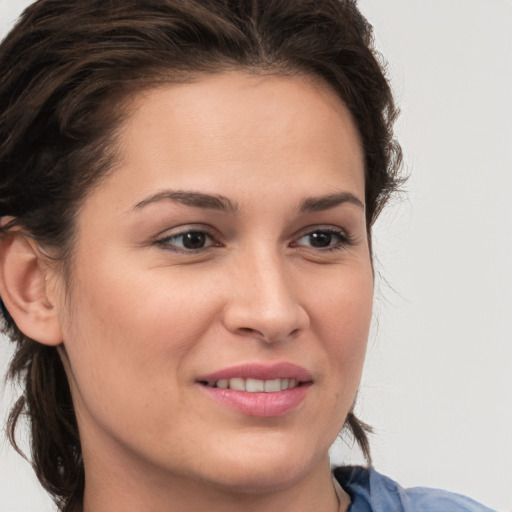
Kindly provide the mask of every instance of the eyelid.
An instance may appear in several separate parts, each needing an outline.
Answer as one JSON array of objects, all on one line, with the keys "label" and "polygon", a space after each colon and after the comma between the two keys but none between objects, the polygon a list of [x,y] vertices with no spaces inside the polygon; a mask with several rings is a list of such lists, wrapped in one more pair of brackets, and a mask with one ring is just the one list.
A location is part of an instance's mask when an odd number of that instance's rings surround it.
[{"label": "eyelid", "polygon": [[[180,226],[166,230],[156,237],[154,244],[164,247],[167,251],[168,250],[178,253],[187,254],[196,254],[204,252],[213,247],[220,247],[223,245],[219,240],[218,232],[209,226],[202,224],[190,224]],[[203,233],[213,242],[204,247],[196,249],[189,249],[180,247],[169,242],[169,240],[178,238],[192,232]]]},{"label": "eyelid", "polygon": [[[221,236],[218,231],[210,226],[203,224],[187,224],[165,230],[159,235],[155,239],[153,243],[173,252],[190,255],[195,254],[204,253],[213,248],[218,247],[223,247],[224,245],[221,241]],[[325,225],[324,224],[307,226],[301,229],[291,238],[290,247],[318,252],[325,252],[343,249],[355,243],[354,237],[345,229],[334,225]],[[170,241],[192,232],[203,233],[211,240],[203,247],[195,249],[180,247],[181,246]],[[317,247],[303,243],[299,243],[300,239],[319,232],[332,234],[338,237],[337,241],[325,247]]]},{"label": "eyelid", "polygon": [[[345,229],[338,226],[330,225],[314,225],[301,229],[293,239],[291,245],[295,247],[301,248],[305,247],[310,248],[316,251],[326,251],[340,249],[353,245],[355,241],[351,234]],[[324,247],[305,246],[298,243],[298,240],[316,232],[328,233],[337,235],[340,239],[337,243]]]}]

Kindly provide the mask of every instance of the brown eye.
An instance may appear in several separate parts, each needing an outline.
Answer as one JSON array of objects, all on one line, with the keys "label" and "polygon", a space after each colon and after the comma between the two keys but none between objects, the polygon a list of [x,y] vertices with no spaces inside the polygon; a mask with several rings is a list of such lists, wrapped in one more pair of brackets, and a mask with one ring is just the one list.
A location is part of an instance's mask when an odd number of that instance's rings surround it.
[{"label": "brown eye", "polygon": [[302,236],[296,241],[294,245],[301,246],[305,246],[317,249],[330,249],[343,248],[351,243],[350,239],[343,231],[332,229],[317,229]]},{"label": "brown eye", "polygon": [[204,247],[207,239],[206,233],[197,231],[193,231],[180,235],[182,239],[182,244],[184,248],[189,249],[199,249]]},{"label": "brown eye", "polygon": [[309,235],[310,241],[310,245],[313,247],[327,247],[331,245],[333,237],[332,233],[326,232],[314,232]]},{"label": "brown eye", "polygon": [[207,232],[199,230],[188,230],[161,239],[157,241],[158,244],[168,249],[178,251],[198,251],[216,245],[213,239]]}]

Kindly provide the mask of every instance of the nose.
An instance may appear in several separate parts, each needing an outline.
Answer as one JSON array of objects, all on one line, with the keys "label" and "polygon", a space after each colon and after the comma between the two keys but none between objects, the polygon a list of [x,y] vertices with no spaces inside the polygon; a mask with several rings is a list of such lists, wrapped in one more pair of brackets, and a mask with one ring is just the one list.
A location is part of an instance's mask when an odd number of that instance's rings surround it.
[{"label": "nose", "polygon": [[233,285],[230,289],[224,313],[224,323],[227,329],[236,334],[260,339],[268,343],[283,341],[292,338],[308,328],[310,322],[309,315],[300,300],[297,279],[287,266],[286,262],[276,254],[272,255],[264,254],[257,255],[253,254],[249,257],[241,258],[237,265],[231,269],[231,274],[229,280]]}]

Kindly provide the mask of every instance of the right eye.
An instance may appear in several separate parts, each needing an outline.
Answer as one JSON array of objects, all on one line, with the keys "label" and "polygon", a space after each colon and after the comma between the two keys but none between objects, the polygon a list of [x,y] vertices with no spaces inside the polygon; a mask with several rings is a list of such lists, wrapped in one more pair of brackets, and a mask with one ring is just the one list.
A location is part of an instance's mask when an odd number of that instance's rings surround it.
[{"label": "right eye", "polygon": [[175,234],[169,235],[157,240],[157,243],[167,249],[174,250],[178,252],[199,252],[210,247],[220,246],[206,231],[197,229],[188,229]]}]

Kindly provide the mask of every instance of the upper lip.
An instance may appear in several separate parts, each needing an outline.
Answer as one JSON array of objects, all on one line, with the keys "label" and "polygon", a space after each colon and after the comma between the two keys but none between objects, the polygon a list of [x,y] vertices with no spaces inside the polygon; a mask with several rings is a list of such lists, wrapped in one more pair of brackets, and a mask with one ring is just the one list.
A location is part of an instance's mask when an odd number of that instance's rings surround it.
[{"label": "upper lip", "polygon": [[285,362],[276,364],[248,363],[229,367],[197,378],[197,382],[208,382],[217,381],[223,379],[241,378],[246,379],[250,378],[259,380],[290,379],[294,379],[298,382],[308,382],[312,381],[312,375],[304,368],[292,363]]}]

